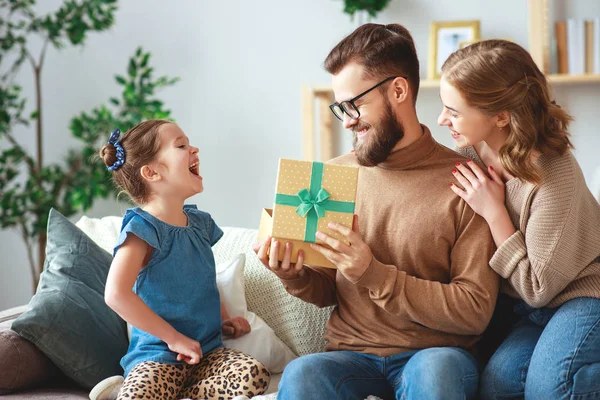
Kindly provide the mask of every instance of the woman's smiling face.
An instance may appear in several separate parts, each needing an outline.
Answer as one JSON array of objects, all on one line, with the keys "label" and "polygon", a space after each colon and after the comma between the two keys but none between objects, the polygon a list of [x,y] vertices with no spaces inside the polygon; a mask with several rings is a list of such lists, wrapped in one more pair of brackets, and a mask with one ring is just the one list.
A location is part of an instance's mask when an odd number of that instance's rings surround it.
[{"label": "woman's smiling face", "polygon": [[438,124],[449,128],[457,147],[462,148],[469,147],[487,139],[497,130],[496,122],[497,118],[487,116],[478,109],[469,105],[457,89],[445,80],[443,75],[440,82],[440,96],[443,106],[442,111],[438,118]]}]

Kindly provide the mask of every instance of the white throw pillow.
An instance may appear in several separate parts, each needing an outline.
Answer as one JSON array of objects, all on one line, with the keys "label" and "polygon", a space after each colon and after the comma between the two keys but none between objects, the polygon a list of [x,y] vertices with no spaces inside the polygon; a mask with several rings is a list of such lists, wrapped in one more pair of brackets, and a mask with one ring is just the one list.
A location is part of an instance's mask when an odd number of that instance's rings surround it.
[{"label": "white throw pillow", "polygon": [[245,254],[239,254],[228,262],[216,265],[217,283],[222,302],[230,317],[242,316],[247,319],[251,327],[251,332],[236,339],[223,339],[225,347],[239,350],[257,359],[273,374],[281,373],[286,365],[296,357],[292,350],[280,340],[262,318],[247,310],[245,297],[244,280]]},{"label": "white throw pillow", "polygon": [[114,216],[109,216],[101,218],[91,218],[83,215],[75,225],[94,241],[98,245],[112,255],[120,232],[122,221],[122,217]]},{"label": "white throw pillow", "polygon": [[228,261],[216,265],[216,279],[221,301],[225,306],[228,313],[231,317],[239,316],[244,317],[247,311],[247,305],[245,297],[244,282],[245,254],[238,254]]}]

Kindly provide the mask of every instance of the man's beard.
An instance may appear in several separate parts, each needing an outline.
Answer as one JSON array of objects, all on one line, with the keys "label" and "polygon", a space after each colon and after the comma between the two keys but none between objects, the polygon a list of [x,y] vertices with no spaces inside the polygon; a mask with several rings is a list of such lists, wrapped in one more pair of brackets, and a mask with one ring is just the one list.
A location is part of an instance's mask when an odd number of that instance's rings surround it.
[{"label": "man's beard", "polygon": [[[403,138],[404,134],[404,129],[401,123],[395,119],[389,100],[385,99],[385,112],[382,118],[376,127],[360,123],[353,130],[354,133],[353,144],[358,163],[363,166],[375,166],[386,160],[397,142]],[[372,130],[366,142],[360,143],[358,141],[356,132],[364,128],[367,127]]]}]

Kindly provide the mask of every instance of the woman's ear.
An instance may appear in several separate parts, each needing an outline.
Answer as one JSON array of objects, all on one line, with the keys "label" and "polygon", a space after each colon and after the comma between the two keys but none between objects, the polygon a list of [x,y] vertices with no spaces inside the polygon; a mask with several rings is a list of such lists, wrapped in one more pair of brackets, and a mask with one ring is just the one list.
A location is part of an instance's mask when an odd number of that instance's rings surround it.
[{"label": "woman's ear", "polygon": [[405,78],[401,77],[397,77],[392,81],[392,85],[394,92],[394,99],[396,103],[402,103],[408,98],[409,94],[409,87],[408,82]]},{"label": "woman's ear", "polygon": [[140,172],[141,177],[145,180],[150,182],[154,182],[158,181],[162,179],[162,176],[151,166],[149,165],[145,165],[141,167]]},{"label": "woman's ear", "polygon": [[499,129],[502,129],[508,126],[510,122],[510,115],[507,111],[503,111],[496,116],[497,119],[496,124]]}]

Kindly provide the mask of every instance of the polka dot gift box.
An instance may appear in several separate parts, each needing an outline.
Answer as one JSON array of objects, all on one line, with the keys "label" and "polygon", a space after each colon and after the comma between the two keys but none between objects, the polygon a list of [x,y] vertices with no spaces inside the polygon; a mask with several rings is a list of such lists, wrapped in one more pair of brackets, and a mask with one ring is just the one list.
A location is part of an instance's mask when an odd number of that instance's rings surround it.
[{"label": "polka dot gift box", "polygon": [[[329,222],[336,222],[351,228],[353,219],[358,175],[358,168],[353,167],[287,159],[280,159],[273,210],[264,209],[259,232],[259,241],[269,235],[284,242],[289,241],[293,244],[292,262],[296,261],[299,248],[304,251],[306,265],[334,267],[327,259],[318,252],[310,248],[310,243],[325,244],[314,237],[318,230],[348,244],[345,237],[328,228]],[[280,246],[279,260],[283,258],[284,246]]]}]

